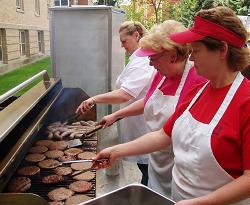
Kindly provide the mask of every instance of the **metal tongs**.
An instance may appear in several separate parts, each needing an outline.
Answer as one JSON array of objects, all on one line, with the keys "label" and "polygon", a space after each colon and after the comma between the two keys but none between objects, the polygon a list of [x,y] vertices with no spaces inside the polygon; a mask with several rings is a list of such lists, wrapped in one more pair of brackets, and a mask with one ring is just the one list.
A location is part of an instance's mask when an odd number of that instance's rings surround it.
[{"label": "metal tongs", "polygon": [[73,160],[61,162],[60,161],[58,165],[60,166],[64,164],[75,163],[92,162],[93,163],[94,162],[98,162],[98,163],[106,161],[108,161],[108,159],[99,159],[95,160],[91,159],[83,159],[79,160]]}]

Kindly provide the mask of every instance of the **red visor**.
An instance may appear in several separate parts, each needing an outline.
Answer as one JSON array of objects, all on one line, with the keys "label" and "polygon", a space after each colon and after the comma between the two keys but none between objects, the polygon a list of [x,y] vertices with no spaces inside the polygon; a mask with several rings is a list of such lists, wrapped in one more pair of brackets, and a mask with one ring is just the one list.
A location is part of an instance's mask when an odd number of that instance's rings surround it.
[{"label": "red visor", "polygon": [[240,48],[244,46],[245,44],[245,40],[237,34],[226,28],[201,17],[197,16],[195,16],[194,20],[194,24],[192,28],[191,28],[187,31],[174,34],[170,35],[170,39],[177,43],[190,43],[198,40],[202,40],[203,38],[207,36],[222,41],[224,41],[233,46]]}]

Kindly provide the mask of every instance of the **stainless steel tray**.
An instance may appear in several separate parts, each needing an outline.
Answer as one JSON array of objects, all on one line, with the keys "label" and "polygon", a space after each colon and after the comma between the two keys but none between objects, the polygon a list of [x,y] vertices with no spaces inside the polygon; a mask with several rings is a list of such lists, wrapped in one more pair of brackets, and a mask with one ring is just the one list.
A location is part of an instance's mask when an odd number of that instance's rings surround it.
[{"label": "stainless steel tray", "polygon": [[29,193],[0,193],[0,204],[3,205],[48,205],[48,203],[46,200],[39,196],[35,194]]},{"label": "stainless steel tray", "polygon": [[143,185],[139,184],[132,184],[121,188],[108,193],[102,196],[96,198],[84,203],[78,204],[81,205],[162,205],[173,205],[176,203],[175,202],[167,198],[147,187]]}]

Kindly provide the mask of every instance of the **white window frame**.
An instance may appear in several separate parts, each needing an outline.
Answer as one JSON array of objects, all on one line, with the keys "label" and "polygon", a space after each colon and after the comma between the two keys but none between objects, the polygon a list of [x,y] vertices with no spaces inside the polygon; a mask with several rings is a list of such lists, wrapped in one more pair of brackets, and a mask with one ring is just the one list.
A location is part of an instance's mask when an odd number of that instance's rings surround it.
[{"label": "white window frame", "polygon": [[4,62],[3,61],[3,40],[2,29],[0,29],[0,63]]},{"label": "white window frame", "polygon": [[[19,40],[20,52],[20,56],[26,56],[27,53],[26,48],[26,34],[24,30],[20,30],[19,33]],[[22,35],[24,35],[24,42],[22,42]]]},{"label": "white window frame", "polygon": [[40,0],[35,0],[35,14],[38,16],[40,16]]},{"label": "white window frame", "polygon": [[39,31],[37,32],[38,36],[38,49],[39,53],[44,53],[44,32],[43,31]]},{"label": "white window frame", "polygon": [[24,11],[24,4],[23,0],[16,0],[16,9],[19,11]]},{"label": "white window frame", "polygon": [[[67,5],[62,5],[62,1],[64,0],[54,0],[54,5],[57,6],[69,6],[69,0],[67,0]],[[56,2],[60,3],[58,4],[60,5],[56,5]]]}]

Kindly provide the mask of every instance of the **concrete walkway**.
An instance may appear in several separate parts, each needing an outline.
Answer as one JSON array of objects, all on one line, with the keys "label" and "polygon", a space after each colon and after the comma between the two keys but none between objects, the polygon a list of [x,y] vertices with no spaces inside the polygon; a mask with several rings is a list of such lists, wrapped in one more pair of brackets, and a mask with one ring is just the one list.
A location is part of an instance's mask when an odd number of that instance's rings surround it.
[{"label": "concrete walkway", "polygon": [[[122,187],[129,184],[134,183],[140,183],[141,177],[141,173],[137,166],[138,165],[134,162],[130,162],[122,160],[113,168],[99,170],[97,171],[96,188],[96,195],[97,197],[114,190]],[[108,176],[111,174],[117,174],[119,175]],[[117,167],[118,169],[119,172],[117,172]]]}]

